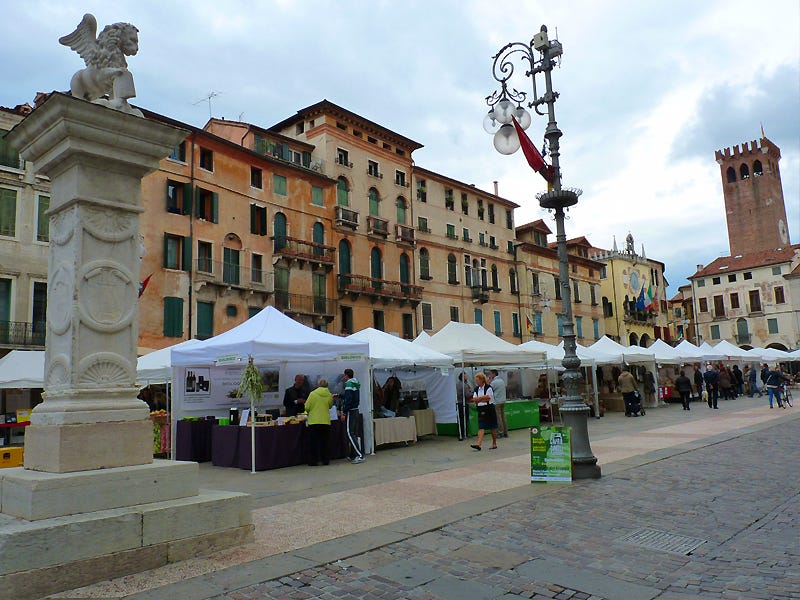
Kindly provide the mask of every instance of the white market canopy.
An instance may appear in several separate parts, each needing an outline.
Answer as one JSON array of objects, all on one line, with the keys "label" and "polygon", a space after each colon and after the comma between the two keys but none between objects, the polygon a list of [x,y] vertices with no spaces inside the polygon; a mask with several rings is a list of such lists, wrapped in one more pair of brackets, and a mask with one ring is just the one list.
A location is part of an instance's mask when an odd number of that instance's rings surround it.
[{"label": "white market canopy", "polygon": [[723,357],[722,360],[748,359],[752,360],[752,356],[748,354],[748,351],[738,347],[726,340],[723,340],[713,347],[713,351],[715,355],[719,355]]},{"label": "white market canopy", "polygon": [[658,363],[677,364],[684,362],[685,359],[679,351],[668,344],[661,339],[658,339],[646,349],[655,353],[655,358]]},{"label": "white market canopy", "polygon": [[[564,342],[562,341],[557,345],[552,345],[536,340],[531,340],[520,345],[520,347],[533,351],[545,351],[548,364],[557,366],[561,366],[564,356]],[[581,359],[583,367],[590,363],[595,365],[611,364],[619,362],[615,356],[610,355],[591,349],[576,343],[576,354]]]},{"label": "white market canopy", "polygon": [[453,368],[453,360],[450,356],[400,338],[373,328],[368,328],[350,335],[348,339],[355,340],[368,343],[371,366],[378,369],[421,366],[439,368]]},{"label": "white market canopy", "polygon": [[698,348],[701,353],[704,360],[726,360],[726,355],[718,352],[707,342],[705,340]]},{"label": "white market canopy", "polygon": [[43,388],[45,351],[33,351],[13,350],[0,360],[0,388]]},{"label": "white market canopy", "polygon": [[138,358],[137,365],[137,383],[144,385],[150,383],[164,383],[171,382],[172,378],[172,372],[171,353],[172,349],[178,348],[188,345],[199,343],[198,339],[190,339],[174,345],[151,352]]},{"label": "white market canopy", "polygon": [[702,350],[687,340],[685,339],[675,346],[675,349],[685,361],[700,362],[703,358],[703,354]]},{"label": "white market canopy", "polygon": [[369,354],[369,343],[341,337],[312,329],[294,320],[269,305],[246,321],[231,329],[207,340],[173,349],[171,354],[173,366],[194,366],[232,359],[246,361],[251,355],[256,363],[271,362],[289,362],[296,361],[308,363],[317,361],[334,360],[343,355],[362,355],[365,362]]},{"label": "white market canopy", "polygon": [[645,348],[634,346],[625,347],[605,335],[596,342],[588,347],[588,350],[598,352],[615,358],[615,362],[636,363],[653,362],[656,360],[655,353]]},{"label": "white market canopy", "polygon": [[522,365],[542,363],[546,360],[546,352],[536,351],[530,351],[500,339],[479,324],[456,323],[451,321],[438,332],[428,339],[417,338],[414,342],[452,357],[457,364],[472,365]]},{"label": "white market canopy", "polygon": [[770,362],[768,361],[795,361],[800,360],[800,351],[793,352],[787,352],[772,348],[754,348],[746,351],[749,357],[754,360]]}]

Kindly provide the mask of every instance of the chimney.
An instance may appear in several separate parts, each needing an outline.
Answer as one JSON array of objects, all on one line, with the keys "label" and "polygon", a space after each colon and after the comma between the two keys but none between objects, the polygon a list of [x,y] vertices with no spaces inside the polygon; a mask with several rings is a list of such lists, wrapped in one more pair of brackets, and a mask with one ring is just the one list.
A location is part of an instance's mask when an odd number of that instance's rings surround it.
[{"label": "chimney", "polygon": [[704,266],[705,265],[699,264],[697,264],[696,269],[698,271],[699,271],[703,270]]},{"label": "chimney", "polygon": [[498,190],[498,181],[495,181],[493,182],[494,186],[494,195],[497,196],[499,195]]}]

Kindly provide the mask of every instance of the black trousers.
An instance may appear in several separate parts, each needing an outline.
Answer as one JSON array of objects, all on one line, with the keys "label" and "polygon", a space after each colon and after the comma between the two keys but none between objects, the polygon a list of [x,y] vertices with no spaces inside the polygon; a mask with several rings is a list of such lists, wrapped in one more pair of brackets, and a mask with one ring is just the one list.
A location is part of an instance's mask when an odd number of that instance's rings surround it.
[{"label": "black trousers", "polygon": [[458,424],[459,438],[464,438],[468,437],[469,415],[469,405],[466,403],[457,403],[458,420]]},{"label": "black trousers", "polygon": [[690,408],[690,391],[680,391],[681,398],[682,404],[684,409],[689,410]]},{"label": "black trousers", "polygon": [[349,457],[351,460],[356,459],[363,459],[363,453],[361,447],[361,442],[359,432],[359,417],[360,413],[359,409],[346,411],[346,426],[349,445],[350,446]]},{"label": "black trousers", "polygon": [[628,415],[632,414],[633,406],[635,403],[635,392],[627,392],[622,394],[624,402],[625,410],[625,414]]},{"label": "black trousers", "polygon": [[708,397],[708,406],[711,408],[716,408],[718,404],[718,399],[719,393],[718,386],[711,385],[707,385]]},{"label": "black trousers", "polygon": [[315,465],[320,462],[325,465],[329,464],[329,439],[331,426],[323,424],[308,425],[307,433],[308,435],[308,447],[309,451],[308,462],[309,465]]}]

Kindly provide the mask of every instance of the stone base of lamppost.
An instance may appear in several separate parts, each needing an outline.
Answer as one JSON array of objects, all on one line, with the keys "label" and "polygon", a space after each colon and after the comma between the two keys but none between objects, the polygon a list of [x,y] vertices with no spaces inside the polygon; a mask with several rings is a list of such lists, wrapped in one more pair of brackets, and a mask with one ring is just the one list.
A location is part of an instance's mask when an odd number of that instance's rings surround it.
[{"label": "stone base of lamppost", "polygon": [[572,452],[573,480],[601,478],[601,468],[597,463],[597,459],[593,454],[589,443],[588,426],[588,419],[589,407],[582,403],[571,403],[561,406],[560,412],[564,425],[571,428]]}]

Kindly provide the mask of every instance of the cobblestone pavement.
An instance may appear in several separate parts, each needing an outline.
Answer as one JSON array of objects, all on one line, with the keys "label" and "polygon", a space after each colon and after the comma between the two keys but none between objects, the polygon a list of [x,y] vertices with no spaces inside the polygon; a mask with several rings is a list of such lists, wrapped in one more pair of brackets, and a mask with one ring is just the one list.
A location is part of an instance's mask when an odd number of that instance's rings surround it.
[{"label": "cobblestone pavement", "polygon": [[[798,492],[800,421],[796,419],[607,475],[600,480],[576,482],[570,485],[545,484],[546,492],[455,521],[445,526],[343,559],[244,587],[215,596],[216,600],[247,600],[259,598],[309,599],[390,598],[440,599],[515,598],[593,599],[652,598],[667,600],[682,598],[800,598],[800,496]],[[689,554],[669,549],[670,544],[700,545]],[[657,549],[649,546],[652,539],[668,546]],[[331,516],[341,515],[341,507],[331,511]]]}]

